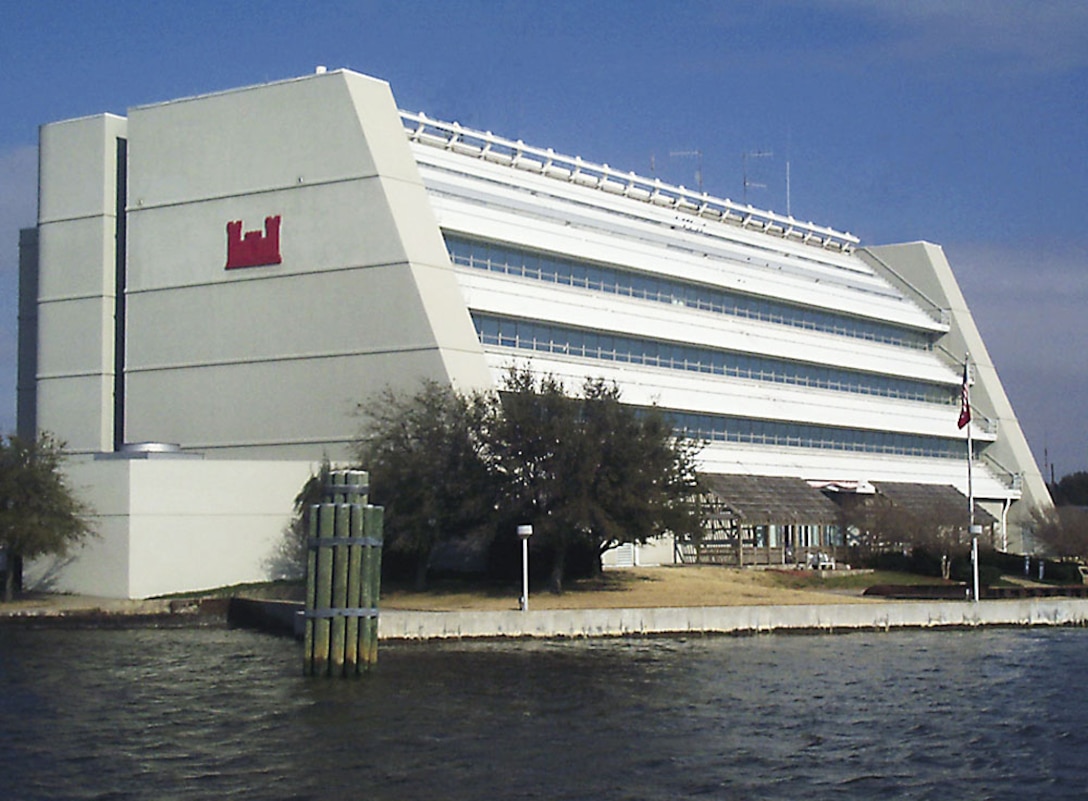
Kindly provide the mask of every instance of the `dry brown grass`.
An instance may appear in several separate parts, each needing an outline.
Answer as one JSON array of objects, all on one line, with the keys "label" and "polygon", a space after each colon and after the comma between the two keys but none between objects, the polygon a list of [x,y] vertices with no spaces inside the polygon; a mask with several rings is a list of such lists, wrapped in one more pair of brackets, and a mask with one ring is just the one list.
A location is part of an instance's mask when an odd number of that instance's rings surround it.
[{"label": "dry brown grass", "polygon": [[[869,600],[860,596],[860,589],[832,589],[837,583],[832,576],[823,581],[818,574],[807,572],[800,574],[709,566],[671,566],[606,571],[600,578],[572,582],[561,596],[532,589],[530,600],[530,609],[621,608],[849,603],[863,603]],[[383,587],[381,606],[387,609],[437,611],[517,609],[520,587],[511,585],[480,588],[452,582],[440,582],[423,594],[398,587]]]},{"label": "dry brown grass", "polygon": [[[860,591],[870,583],[880,583],[878,576],[860,575],[863,571],[835,571],[831,573],[726,568],[718,566],[670,566],[609,570],[597,578],[570,582],[564,595],[553,595],[534,585],[530,600],[530,609],[627,608],[844,603],[865,603]],[[430,611],[517,610],[520,586],[511,583],[490,585],[466,580],[435,582],[429,590],[422,593],[387,583],[382,586],[381,608],[388,609]],[[34,594],[10,604],[0,604],[0,616],[15,614],[60,614],[87,610],[123,614],[152,614],[170,611],[170,600],[131,601],[58,594]],[[195,595],[224,597],[232,595],[298,601],[305,599],[305,587],[297,582],[234,586]]]}]

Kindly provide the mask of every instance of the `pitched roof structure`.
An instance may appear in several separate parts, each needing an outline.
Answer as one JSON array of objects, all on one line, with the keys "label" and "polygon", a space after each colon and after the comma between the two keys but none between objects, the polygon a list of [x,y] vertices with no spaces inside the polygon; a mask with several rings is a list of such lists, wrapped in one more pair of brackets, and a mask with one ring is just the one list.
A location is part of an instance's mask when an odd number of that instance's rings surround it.
[{"label": "pitched roof structure", "polygon": [[708,489],[724,503],[736,518],[749,525],[832,524],[837,522],[839,514],[837,506],[819,491],[800,478],[790,477],[723,474],[705,474],[701,477]]},{"label": "pitched roof structure", "polygon": [[[959,490],[949,485],[929,485],[914,483],[888,482],[878,482],[874,484],[877,492],[895,506],[914,514],[935,513],[942,517],[954,518],[960,515],[966,517],[967,499]],[[976,502],[974,506],[975,521],[983,526],[997,522],[995,518],[987,512]]]}]

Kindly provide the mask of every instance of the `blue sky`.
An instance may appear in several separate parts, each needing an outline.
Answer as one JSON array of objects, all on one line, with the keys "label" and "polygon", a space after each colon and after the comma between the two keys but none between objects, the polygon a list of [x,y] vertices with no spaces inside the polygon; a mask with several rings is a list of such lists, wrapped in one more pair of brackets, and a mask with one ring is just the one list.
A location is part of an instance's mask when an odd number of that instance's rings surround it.
[{"label": "blue sky", "polygon": [[904,3],[837,0],[734,2],[589,2],[422,2],[79,2],[0,0],[0,302],[0,431],[14,428],[17,231],[35,221],[37,125],[49,122],[309,73],[318,65],[349,68],[390,81],[399,106],[693,187],[738,200],[744,199],[744,154],[760,151],[774,156],[748,159],[749,203],[855,233],[868,245],[924,239],[944,246],[1041,467],[1045,456],[1058,476],[1088,467],[1088,243],[1082,230],[1088,199],[1088,4],[1074,0],[918,0]]}]

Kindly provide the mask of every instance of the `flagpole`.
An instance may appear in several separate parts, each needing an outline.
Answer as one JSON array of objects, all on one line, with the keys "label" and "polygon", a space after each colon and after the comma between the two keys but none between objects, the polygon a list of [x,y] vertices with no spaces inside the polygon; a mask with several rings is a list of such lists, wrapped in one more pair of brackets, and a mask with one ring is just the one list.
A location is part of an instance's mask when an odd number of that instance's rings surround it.
[{"label": "flagpole", "polygon": [[973,601],[978,602],[980,598],[980,590],[978,548],[978,533],[975,523],[973,483],[973,444],[970,420],[970,402],[969,398],[970,374],[970,357],[967,353],[965,357],[962,396],[963,409],[961,413],[961,420],[966,420],[967,462],[968,509],[969,531],[972,542],[971,556],[973,581]]}]

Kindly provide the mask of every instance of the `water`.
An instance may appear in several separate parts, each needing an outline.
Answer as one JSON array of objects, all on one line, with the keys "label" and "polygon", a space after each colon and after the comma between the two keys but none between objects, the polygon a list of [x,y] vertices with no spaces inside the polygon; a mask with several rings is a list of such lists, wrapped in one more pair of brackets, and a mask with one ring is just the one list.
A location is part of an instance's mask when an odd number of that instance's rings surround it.
[{"label": "water", "polygon": [[0,629],[0,794],[7,799],[449,799],[941,799],[1079,799],[1088,797],[1088,631],[1081,629],[865,633],[852,635],[383,645],[378,670],[361,681],[304,679],[298,644],[250,632],[225,630],[39,631]]}]

